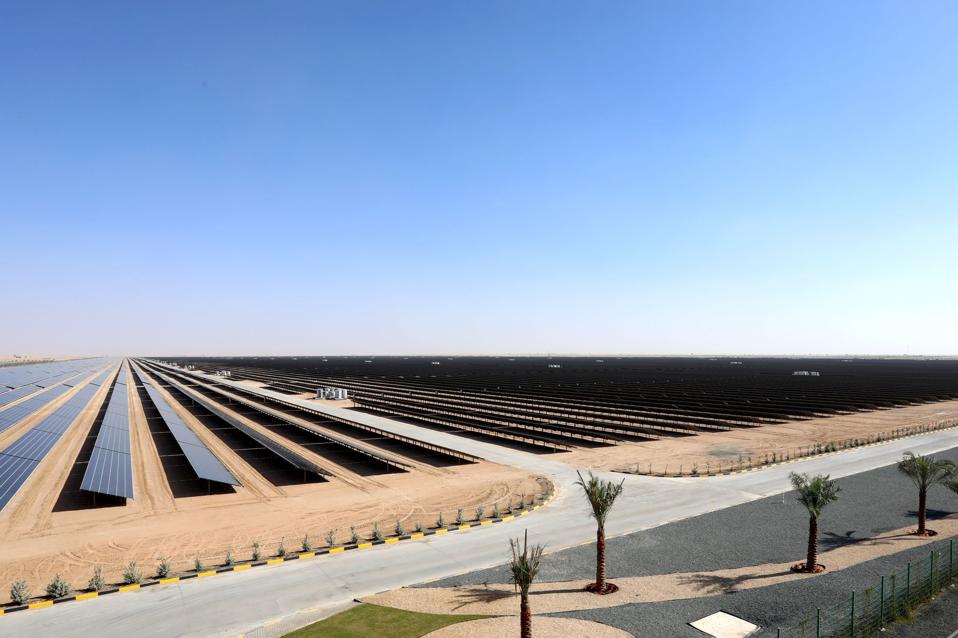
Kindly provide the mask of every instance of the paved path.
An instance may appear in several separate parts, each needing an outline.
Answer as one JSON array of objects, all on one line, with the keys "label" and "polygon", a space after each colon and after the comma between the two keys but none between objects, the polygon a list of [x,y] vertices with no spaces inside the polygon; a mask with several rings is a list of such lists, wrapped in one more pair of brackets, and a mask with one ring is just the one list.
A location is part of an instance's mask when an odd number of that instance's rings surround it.
[{"label": "paved path", "polygon": [[[300,610],[338,609],[356,597],[488,567],[506,560],[509,539],[528,529],[531,540],[544,543],[552,551],[593,541],[595,530],[582,497],[574,485],[576,469],[545,456],[534,455],[389,420],[390,427],[442,445],[453,445],[478,456],[549,476],[558,486],[558,496],[548,508],[508,523],[436,537],[246,571],[108,596],[103,598],[18,613],[0,619],[0,635],[47,635],[107,638],[137,636],[236,636],[296,615]],[[626,489],[608,525],[609,535],[621,535],[761,498],[789,489],[789,472],[829,472],[835,477],[851,475],[893,463],[907,450],[932,453],[958,446],[958,431],[949,430],[740,475],[693,479],[672,479],[626,476]],[[270,635],[268,631],[255,631],[255,635]]]}]

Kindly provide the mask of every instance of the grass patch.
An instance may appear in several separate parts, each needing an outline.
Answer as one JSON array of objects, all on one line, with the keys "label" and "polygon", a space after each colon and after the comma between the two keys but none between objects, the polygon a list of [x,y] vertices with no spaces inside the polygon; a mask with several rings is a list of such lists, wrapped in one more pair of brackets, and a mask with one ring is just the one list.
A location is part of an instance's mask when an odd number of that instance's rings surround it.
[{"label": "grass patch", "polygon": [[481,615],[438,615],[413,612],[370,604],[361,604],[350,609],[288,634],[283,638],[418,638],[443,627],[454,624],[489,617]]}]

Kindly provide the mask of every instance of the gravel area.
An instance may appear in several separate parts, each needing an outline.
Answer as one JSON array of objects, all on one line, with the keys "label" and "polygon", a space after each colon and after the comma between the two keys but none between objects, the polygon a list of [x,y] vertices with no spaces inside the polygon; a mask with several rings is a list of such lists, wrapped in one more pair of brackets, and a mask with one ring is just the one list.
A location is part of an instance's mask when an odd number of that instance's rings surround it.
[{"label": "gravel area", "polygon": [[[609,577],[650,575],[689,571],[709,571],[803,558],[807,537],[807,513],[789,491],[782,505],[782,496],[770,497],[609,540],[607,569]],[[917,490],[893,465],[838,480],[842,490],[838,501],[827,508],[820,522],[822,551],[916,523]],[[587,577],[594,569],[594,545],[586,545],[545,555],[538,581],[566,581]],[[508,581],[508,569],[504,565],[422,584],[433,587]],[[944,488],[936,487],[929,493],[928,506],[932,529],[934,518],[958,512],[958,497]],[[958,462],[958,447],[935,456]]]},{"label": "gravel area", "polygon": [[948,638],[954,633],[958,632],[958,589],[953,589],[941,595],[929,605],[923,609],[912,624],[906,624],[902,623],[889,628],[885,635],[891,638]]},{"label": "gravel area", "polygon": [[[781,497],[771,497],[611,540],[609,544],[608,574],[613,581],[616,576],[645,575],[701,570],[706,571],[803,558],[807,529],[807,515],[791,493],[786,493],[784,506]],[[620,607],[563,613],[559,615],[603,622],[640,636],[685,636],[701,638],[701,633],[685,624],[721,609],[767,628],[785,626],[814,611],[817,606],[826,607],[873,583],[882,575],[897,571],[908,561],[927,557],[927,550],[918,548],[874,560],[838,572],[825,574],[811,581],[800,581],[697,599],[624,605]],[[917,495],[912,485],[893,465],[839,480],[841,499],[827,509],[820,525],[823,549],[849,543],[878,533],[914,524]],[[545,581],[564,581],[587,577],[594,569],[594,544],[565,550],[546,556],[540,578]],[[503,566],[432,582],[428,586],[450,586],[488,582],[507,582],[508,576]],[[958,496],[938,487],[929,494],[929,508],[932,518],[958,512]],[[958,461],[958,448],[936,455]]]}]

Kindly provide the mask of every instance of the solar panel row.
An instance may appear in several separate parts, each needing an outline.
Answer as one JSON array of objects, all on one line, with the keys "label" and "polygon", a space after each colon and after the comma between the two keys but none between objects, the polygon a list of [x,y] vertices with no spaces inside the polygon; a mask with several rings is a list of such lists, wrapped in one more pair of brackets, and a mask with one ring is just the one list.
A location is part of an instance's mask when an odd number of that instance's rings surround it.
[{"label": "solar panel row", "polygon": [[172,435],[198,477],[208,480],[233,485],[241,484],[182,420],[162,395],[140,371],[136,369],[136,373]]},{"label": "solar panel row", "polygon": [[[62,361],[0,368],[0,386],[13,389],[26,385],[37,385],[54,377],[74,374],[80,371],[91,369],[104,363],[105,359],[89,359],[86,360]],[[4,392],[4,388],[0,388],[0,393]]]},{"label": "solar panel row", "polygon": [[71,389],[69,386],[61,385],[46,391],[36,396],[30,398],[12,407],[0,412],[0,432],[3,432],[49,403],[60,397]]},{"label": "solar panel row", "polygon": [[23,397],[36,392],[40,389],[38,386],[28,385],[8,391],[0,396],[0,407],[5,406]]},{"label": "solar panel row", "polygon": [[81,485],[83,490],[127,498],[133,498],[132,461],[130,445],[129,414],[129,406],[126,381],[127,364],[124,363],[114,385]]},{"label": "solar panel row", "polygon": [[[9,502],[86,406],[99,388],[91,383],[81,389],[61,406],[26,433],[0,454],[0,511]],[[99,374],[96,380],[100,383],[113,371],[109,370]]]}]

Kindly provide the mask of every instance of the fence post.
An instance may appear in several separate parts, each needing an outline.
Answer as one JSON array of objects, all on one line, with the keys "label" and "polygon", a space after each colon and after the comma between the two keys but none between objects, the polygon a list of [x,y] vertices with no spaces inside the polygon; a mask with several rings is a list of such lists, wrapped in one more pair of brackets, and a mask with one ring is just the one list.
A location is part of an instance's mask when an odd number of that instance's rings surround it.
[{"label": "fence post", "polygon": [[935,553],[933,549],[930,553],[929,574],[929,587],[928,596],[930,599],[935,591],[935,579],[934,575],[935,559]]},{"label": "fence post", "polygon": [[821,610],[822,609],[818,608],[816,614],[816,638],[821,638]]},{"label": "fence post", "polygon": [[911,564],[909,561],[907,565],[906,576],[906,608],[910,608],[910,596],[911,580],[910,576],[911,572]]},{"label": "fence post", "polygon": [[849,637],[854,638],[855,626],[855,592],[854,589],[851,593],[851,602],[850,625],[850,632]]},{"label": "fence post", "polygon": [[953,538],[949,542],[949,578],[954,577],[953,560]]},{"label": "fence post", "polygon": [[880,582],[880,604],[879,629],[882,629],[884,626],[884,600],[885,580],[885,576],[883,575]]}]

